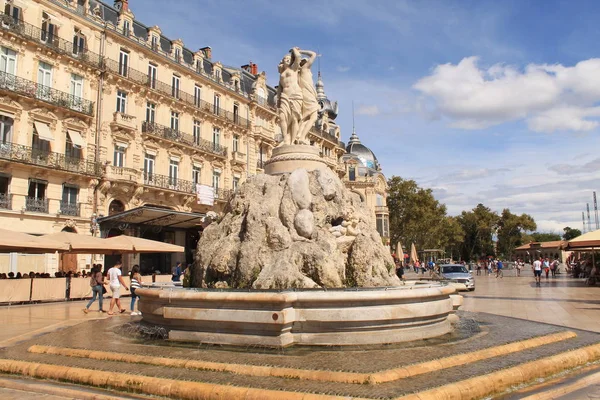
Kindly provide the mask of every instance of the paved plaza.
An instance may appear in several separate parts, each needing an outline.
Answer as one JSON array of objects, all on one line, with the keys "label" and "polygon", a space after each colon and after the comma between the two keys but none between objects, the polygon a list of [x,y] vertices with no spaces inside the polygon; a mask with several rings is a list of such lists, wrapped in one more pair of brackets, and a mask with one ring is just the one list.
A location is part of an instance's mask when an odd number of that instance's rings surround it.
[{"label": "paved plaza", "polygon": [[[464,293],[464,304],[461,310],[486,313],[506,317],[518,318],[575,329],[600,333],[600,288],[585,286],[583,281],[570,278],[563,274],[547,280],[543,279],[541,287],[536,287],[530,270],[524,270],[521,277],[515,277],[515,271],[507,270],[503,278],[484,275],[476,276],[476,291]],[[60,329],[67,329],[83,322],[111,318],[113,322],[120,323],[130,321],[137,321],[141,317],[132,317],[128,313],[111,317],[97,312],[91,312],[87,315],[82,312],[85,302],[74,302],[0,307],[0,322],[3,328],[0,332],[0,346],[9,349],[24,341],[30,340],[45,334],[60,335]],[[12,398],[27,399],[37,397],[52,399],[73,398],[68,392],[61,394],[60,387],[73,387],[68,385],[50,384],[42,385],[25,379],[15,386],[14,379],[1,378],[0,383],[0,398]],[[591,399],[597,393],[600,382],[600,375],[597,369],[592,369],[589,373],[555,382],[538,390],[543,392],[571,385],[574,389],[569,393],[548,398],[575,399],[580,395]],[[89,398],[125,398],[112,395],[90,391]],[[508,398],[526,398],[530,393],[524,393]],[[414,273],[408,273],[408,279],[416,277]],[[515,340],[520,335],[515,332]]]}]

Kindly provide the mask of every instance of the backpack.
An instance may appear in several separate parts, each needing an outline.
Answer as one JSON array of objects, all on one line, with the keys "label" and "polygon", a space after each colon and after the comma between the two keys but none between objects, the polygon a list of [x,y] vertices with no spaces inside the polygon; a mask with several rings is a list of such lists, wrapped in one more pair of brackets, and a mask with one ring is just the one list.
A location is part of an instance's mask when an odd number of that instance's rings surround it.
[{"label": "backpack", "polygon": [[90,286],[93,287],[97,285],[98,284],[96,280],[96,273],[94,273],[90,278]]}]

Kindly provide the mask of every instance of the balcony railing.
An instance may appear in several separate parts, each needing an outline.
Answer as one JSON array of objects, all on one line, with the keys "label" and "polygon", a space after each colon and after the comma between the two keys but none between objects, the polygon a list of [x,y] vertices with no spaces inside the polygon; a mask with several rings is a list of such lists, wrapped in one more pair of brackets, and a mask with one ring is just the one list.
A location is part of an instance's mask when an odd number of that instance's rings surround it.
[{"label": "balcony railing", "polygon": [[73,42],[65,40],[49,33],[35,26],[20,20],[15,20],[13,17],[2,12],[0,15],[0,28],[14,33],[25,38],[36,42],[61,54],[69,56],[93,67],[98,68],[102,68],[102,58],[97,54],[86,49],[75,46]]},{"label": "balcony railing", "polygon": [[49,211],[49,198],[44,198],[26,197],[25,202],[26,211],[45,213],[47,214]]},{"label": "balcony railing", "polygon": [[218,188],[214,191],[215,200],[222,201],[229,201],[234,192],[234,191],[230,189],[226,189]]},{"label": "balcony railing", "polygon": [[260,169],[264,169],[264,167],[265,161],[261,160],[257,160],[257,168]]},{"label": "balcony railing", "polygon": [[375,206],[375,213],[378,214],[389,214],[389,210],[387,206]]},{"label": "balcony railing", "polygon": [[221,108],[209,102],[203,100],[191,94],[160,81],[151,78],[148,74],[134,69],[130,67],[126,67],[122,64],[112,59],[105,59],[106,70],[113,73],[124,77],[136,83],[157,91],[164,95],[172,97],[191,106],[202,110],[219,118],[245,128],[249,127],[249,121],[235,113]]},{"label": "balcony railing", "polygon": [[310,133],[330,141],[338,145],[339,145],[340,141],[339,140],[336,136],[328,133],[329,132],[324,132],[314,127],[310,129]]},{"label": "balcony railing", "polygon": [[91,116],[93,115],[94,103],[90,101],[37,83],[5,72],[0,72],[0,90],[13,92],[30,98],[34,98],[56,106],[68,109]]},{"label": "balcony railing", "polygon": [[8,193],[4,194],[0,193],[0,209],[6,209],[11,210],[12,208],[12,200],[13,194]]},{"label": "balcony railing", "polygon": [[180,192],[191,193],[195,193],[196,189],[196,185],[191,181],[184,180],[175,178],[168,176],[145,172],[144,173],[144,184],[148,186],[156,187]]},{"label": "balcony railing", "polygon": [[179,143],[198,148],[208,153],[216,154],[221,156],[225,156],[227,152],[227,148],[218,144],[209,141],[201,138],[194,138],[194,136],[156,123],[144,121],[142,124],[142,132],[157,136]]},{"label": "balcony railing", "polygon": [[35,149],[31,147],[10,143],[2,143],[0,146],[0,159],[4,159],[16,162],[27,164],[40,166],[57,170],[67,171],[75,173],[96,176],[101,176],[102,172],[102,165],[98,163],[77,158],[72,158],[62,154]]},{"label": "balcony railing", "polygon": [[60,202],[60,214],[67,216],[73,216],[78,217],[82,214],[80,212],[81,206],[81,205],[82,204],[78,203]]}]

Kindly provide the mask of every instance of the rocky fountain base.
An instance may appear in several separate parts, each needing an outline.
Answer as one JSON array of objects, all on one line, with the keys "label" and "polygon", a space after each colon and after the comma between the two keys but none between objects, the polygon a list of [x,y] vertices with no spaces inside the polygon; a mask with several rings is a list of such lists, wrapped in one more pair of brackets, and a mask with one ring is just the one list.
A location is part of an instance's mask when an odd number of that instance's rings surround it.
[{"label": "rocky fountain base", "polygon": [[292,344],[329,345],[344,344],[353,345],[402,342],[442,335],[452,330],[448,317],[453,311],[453,288],[438,286],[401,286],[391,256],[374,227],[370,212],[358,194],[348,191],[337,176],[319,160],[312,146],[288,146],[279,147],[266,167],[271,174],[251,177],[238,191],[229,204],[224,216],[206,228],[198,245],[197,260],[190,278],[195,289],[138,290],[144,321],[170,328],[169,338],[175,340],[241,345],[285,346]]}]

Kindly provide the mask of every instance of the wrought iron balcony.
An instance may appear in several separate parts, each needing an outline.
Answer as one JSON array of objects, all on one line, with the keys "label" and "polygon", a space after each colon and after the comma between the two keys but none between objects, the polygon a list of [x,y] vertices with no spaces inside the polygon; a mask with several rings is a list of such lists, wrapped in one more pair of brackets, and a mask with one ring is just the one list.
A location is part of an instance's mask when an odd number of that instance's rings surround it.
[{"label": "wrought iron balcony", "polygon": [[61,200],[60,205],[60,214],[67,216],[73,216],[78,217],[82,214],[80,212],[81,208],[81,204],[80,203],[76,203],[62,202]]},{"label": "wrought iron balcony", "polygon": [[104,177],[107,179],[117,181],[124,181],[136,183],[140,178],[142,171],[131,168],[108,165]]},{"label": "wrought iron balcony", "polygon": [[323,138],[337,145],[339,145],[340,141],[339,140],[336,136],[326,132],[320,130],[315,127],[314,127],[309,131],[314,135]]},{"label": "wrought iron balcony", "polygon": [[214,194],[215,200],[227,202],[230,199],[234,192],[230,189],[226,189],[218,188],[214,191]]},{"label": "wrought iron balcony", "polygon": [[37,83],[5,72],[0,72],[0,91],[6,91],[13,92],[26,97],[37,99],[56,106],[68,109],[91,116],[93,115],[93,109],[94,103],[90,101]]},{"label": "wrought iron balcony", "polygon": [[0,209],[6,209],[11,210],[12,208],[12,200],[13,194],[7,193],[4,194],[0,193]]},{"label": "wrought iron balcony", "polygon": [[0,146],[0,159],[3,159],[16,162],[33,165],[80,174],[95,176],[101,176],[102,172],[102,165],[98,163],[77,158],[68,157],[63,154],[45,151],[12,143],[2,143]]},{"label": "wrought iron balcony", "polygon": [[26,197],[25,207],[27,211],[43,213],[49,213],[49,198],[44,198]]},{"label": "wrought iron balcony", "polygon": [[86,49],[75,46],[73,41],[68,41],[32,25],[21,20],[16,20],[13,17],[2,12],[0,15],[0,29],[7,30],[27,39],[32,40],[41,45],[61,54],[66,55],[83,63],[99,69],[102,68],[102,57],[99,55]]},{"label": "wrought iron balcony", "polygon": [[143,173],[144,181],[144,185],[165,189],[188,193],[195,193],[196,185],[191,181],[184,180],[175,178],[168,176],[145,172]]},{"label": "wrought iron balcony", "polygon": [[376,206],[375,209],[375,213],[378,214],[389,214],[389,210],[387,206]]},{"label": "wrought iron balcony", "polygon": [[264,167],[265,161],[259,159],[258,161],[257,159],[257,166],[255,166],[259,169],[264,169]]},{"label": "wrought iron balcony", "polygon": [[221,108],[209,102],[207,102],[191,94],[160,81],[153,79],[146,73],[134,69],[111,59],[105,59],[106,70],[112,73],[123,77],[138,84],[149,88],[155,90],[164,95],[172,97],[191,106],[202,110],[219,118],[245,128],[249,128],[249,121],[235,113]]},{"label": "wrought iron balcony", "polygon": [[142,124],[142,132],[167,139],[175,142],[180,143],[197,148],[205,152],[222,156],[226,156],[227,148],[218,144],[209,141],[202,138],[194,138],[194,136],[156,123],[144,121]]}]

